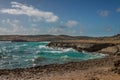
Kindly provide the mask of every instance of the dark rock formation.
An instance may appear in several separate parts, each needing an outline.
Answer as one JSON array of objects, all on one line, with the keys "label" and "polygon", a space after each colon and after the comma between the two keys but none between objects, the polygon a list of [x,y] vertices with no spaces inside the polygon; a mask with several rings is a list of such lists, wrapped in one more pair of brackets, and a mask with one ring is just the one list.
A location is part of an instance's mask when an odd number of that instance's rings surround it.
[{"label": "dark rock formation", "polygon": [[119,55],[120,49],[120,45],[109,43],[89,43],[75,42],[76,43],[68,42],[52,42],[47,45],[50,47],[54,47],[67,48],[72,48],[77,49],[75,50],[82,52],[80,51],[94,52],[99,52],[108,53],[114,55]]},{"label": "dark rock formation", "polygon": [[29,42],[27,40],[17,39],[15,40],[10,41],[12,42]]}]

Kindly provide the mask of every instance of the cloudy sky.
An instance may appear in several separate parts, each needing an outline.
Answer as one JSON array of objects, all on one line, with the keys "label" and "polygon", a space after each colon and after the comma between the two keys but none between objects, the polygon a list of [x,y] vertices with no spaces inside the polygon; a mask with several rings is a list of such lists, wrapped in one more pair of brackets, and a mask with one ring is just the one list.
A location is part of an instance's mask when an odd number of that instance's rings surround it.
[{"label": "cloudy sky", "polygon": [[116,34],[120,33],[120,0],[0,0],[0,35],[41,35],[46,34],[63,35],[90,36],[107,36]]}]

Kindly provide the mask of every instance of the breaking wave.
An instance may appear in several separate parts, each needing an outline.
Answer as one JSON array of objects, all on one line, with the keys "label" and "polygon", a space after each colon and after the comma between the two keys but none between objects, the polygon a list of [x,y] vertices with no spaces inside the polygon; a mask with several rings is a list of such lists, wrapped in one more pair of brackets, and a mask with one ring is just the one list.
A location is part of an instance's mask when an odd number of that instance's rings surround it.
[{"label": "breaking wave", "polygon": [[44,45],[40,45],[37,47],[42,48],[48,48]]}]

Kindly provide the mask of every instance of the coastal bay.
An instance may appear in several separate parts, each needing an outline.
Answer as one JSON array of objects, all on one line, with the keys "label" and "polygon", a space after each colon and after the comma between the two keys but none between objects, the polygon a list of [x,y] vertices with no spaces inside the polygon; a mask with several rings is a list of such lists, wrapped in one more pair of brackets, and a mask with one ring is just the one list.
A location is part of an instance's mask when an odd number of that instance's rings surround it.
[{"label": "coastal bay", "polygon": [[[95,52],[97,52],[101,54],[102,51],[105,51],[102,53],[107,54],[107,56],[103,58],[97,59],[88,60],[79,62],[71,62],[63,64],[53,64],[41,66],[38,66],[30,68],[20,68],[9,70],[11,69],[6,69],[0,70],[0,79],[5,80],[27,80],[25,79],[34,80],[62,80],[97,80],[118,80],[120,79],[119,72],[119,62],[118,62],[120,58],[119,53],[119,44],[118,39],[116,43],[114,42],[116,41],[110,42],[109,43],[110,39],[107,43],[107,39],[106,42],[102,43],[102,41],[100,41],[94,42],[96,41],[91,42],[89,40],[85,40],[89,42],[83,42],[85,43],[78,41],[80,40],[74,41],[76,40],[71,40],[74,42],[69,41],[65,42],[67,41],[50,42],[48,45],[49,47],[56,48],[56,47],[60,48],[72,48],[78,50],[78,51],[82,51],[82,50],[83,47],[83,50],[92,53],[90,52],[94,52],[94,50],[93,46],[100,47],[99,49],[97,48]],[[93,51],[87,51],[87,50],[92,47]],[[116,68],[116,61],[118,66]],[[79,48],[75,47],[78,46],[79,46]],[[81,49],[81,50],[79,50],[77,49]],[[95,45],[98,44],[97,46]],[[80,45],[81,44],[83,45]],[[91,45],[88,45],[89,44]],[[101,45],[103,46],[100,46]]]}]

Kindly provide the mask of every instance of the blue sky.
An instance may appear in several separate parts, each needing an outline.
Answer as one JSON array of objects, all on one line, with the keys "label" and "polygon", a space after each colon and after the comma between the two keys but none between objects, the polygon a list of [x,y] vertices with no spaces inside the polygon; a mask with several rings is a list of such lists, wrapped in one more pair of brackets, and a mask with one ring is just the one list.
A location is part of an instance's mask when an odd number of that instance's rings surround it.
[{"label": "blue sky", "polygon": [[0,0],[0,35],[42,35],[47,34],[62,35],[66,35],[85,36],[107,36],[114,35],[120,33],[120,0]]}]

